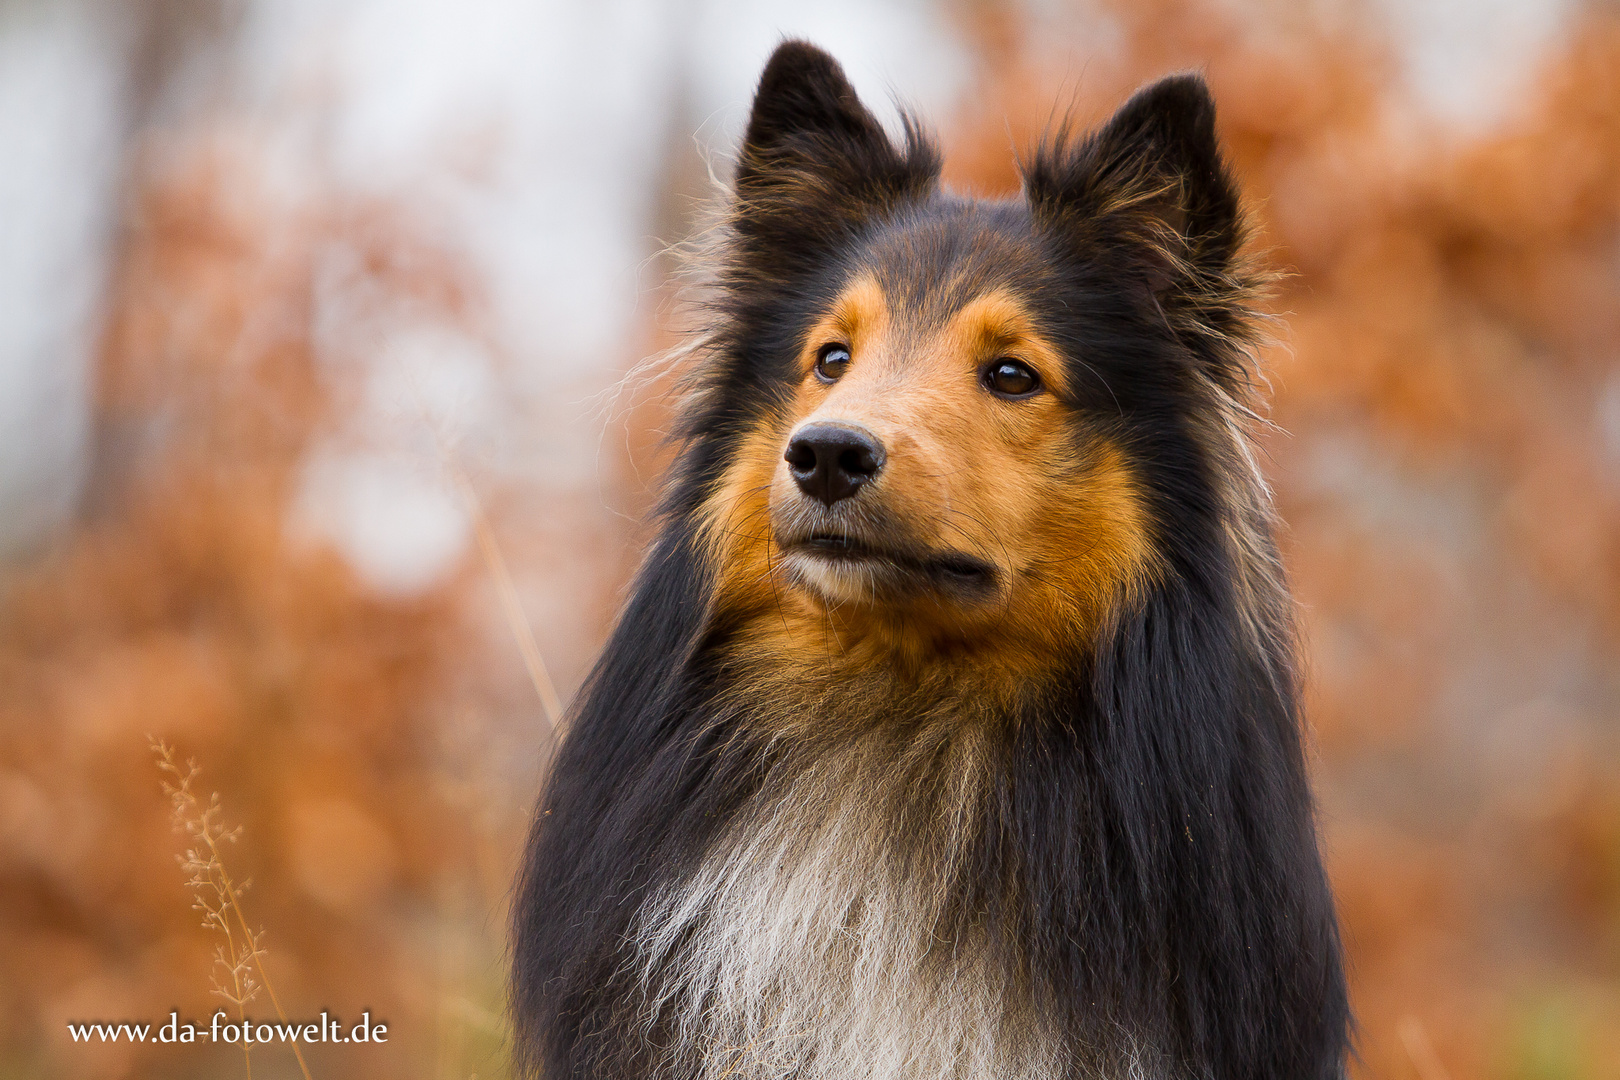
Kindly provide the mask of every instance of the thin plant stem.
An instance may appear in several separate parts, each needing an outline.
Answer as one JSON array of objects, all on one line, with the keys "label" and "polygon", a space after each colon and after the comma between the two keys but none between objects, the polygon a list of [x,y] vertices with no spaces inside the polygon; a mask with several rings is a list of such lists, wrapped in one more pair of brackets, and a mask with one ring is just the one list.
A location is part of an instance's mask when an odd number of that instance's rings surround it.
[{"label": "thin plant stem", "polygon": [[488,569],[495,580],[505,616],[517,643],[528,673],[543,706],[548,724],[548,737],[554,737],[563,708],[521,604],[519,595],[482,504],[465,473],[452,460],[450,467],[453,478],[467,501],[482,555]]},{"label": "thin plant stem", "polygon": [[[164,782],[164,789],[170,797],[176,828],[204,842],[208,857],[205,861],[197,849],[189,849],[180,862],[191,875],[188,882],[195,895],[194,907],[205,913],[204,925],[224,934],[226,944],[216,952],[217,962],[228,970],[231,987],[228,991],[215,979],[216,993],[236,1005],[244,1030],[248,1022],[244,1008],[262,985],[268,993],[281,1024],[290,1024],[265,968],[266,951],[261,946],[262,935],[251,930],[240,902],[240,894],[250,885],[246,880],[239,884],[230,877],[219,845],[222,840],[235,841],[242,829],[224,831],[219,823],[221,804],[216,792],[204,806],[191,788],[198,770],[195,760],[188,760],[183,770],[175,759],[173,747],[148,735],[149,746],[157,756],[160,770],[175,777],[175,783]],[[313,1079],[295,1039],[290,1045],[305,1080]],[[251,1058],[246,1038],[243,1047],[248,1079],[251,1080]],[[242,945],[233,929],[231,915],[240,931]]]},{"label": "thin plant stem", "polygon": [[494,581],[503,612],[533,686],[545,712],[547,741],[554,744],[562,719],[562,704],[521,603],[521,599],[482,502],[465,470],[461,466],[448,440],[430,415],[414,378],[406,373],[417,410],[432,437],[441,462],[466,503],[484,564]]},{"label": "thin plant stem", "polygon": [[[220,875],[226,886],[226,896],[244,934],[248,934],[252,944],[250,956],[258,973],[260,982],[267,991],[281,1023],[287,1026],[290,1022],[280,1003],[263,961],[265,954],[258,944],[258,939],[251,935],[239,902],[238,892],[231,882],[220,859]],[[295,1038],[290,1044],[305,1080],[313,1080]],[[207,840],[210,850],[216,859],[220,858],[218,848],[210,836]]]}]

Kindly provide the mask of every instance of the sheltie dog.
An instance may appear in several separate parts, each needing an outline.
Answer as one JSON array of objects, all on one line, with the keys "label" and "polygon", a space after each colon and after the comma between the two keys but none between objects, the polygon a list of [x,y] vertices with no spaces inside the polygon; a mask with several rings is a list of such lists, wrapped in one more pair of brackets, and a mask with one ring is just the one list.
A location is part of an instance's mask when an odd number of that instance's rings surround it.
[{"label": "sheltie dog", "polygon": [[515,902],[513,1003],[519,1069],[555,1080],[1038,1080],[1325,1080],[1343,1075],[1350,1025],[1333,904],[1317,848],[1302,742],[1291,604],[1275,547],[1269,493],[1255,461],[1254,293],[1263,276],[1244,257],[1240,200],[1215,138],[1213,101],[1199,76],[1175,75],[1140,90],[1100,131],[1051,134],[1024,165],[1022,197],[986,202],[942,189],[939,153],[914,120],[892,141],[826,53],[789,40],[765,66],[739,157],[661,522],[618,624],[578,703],[537,813]]}]

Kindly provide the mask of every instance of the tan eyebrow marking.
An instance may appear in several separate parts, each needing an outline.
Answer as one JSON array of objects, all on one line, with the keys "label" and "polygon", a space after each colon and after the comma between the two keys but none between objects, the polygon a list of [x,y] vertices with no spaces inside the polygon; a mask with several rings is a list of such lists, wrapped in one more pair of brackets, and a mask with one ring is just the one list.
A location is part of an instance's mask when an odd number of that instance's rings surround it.
[{"label": "tan eyebrow marking", "polygon": [[849,345],[853,357],[858,357],[863,344],[881,336],[889,324],[889,310],[887,299],[875,277],[869,274],[863,274],[849,283],[840,293],[827,312],[808,330],[799,360],[801,373],[808,373],[821,346],[836,341]]},{"label": "tan eyebrow marking", "polygon": [[1027,307],[1022,301],[1003,288],[975,298],[962,306],[951,317],[945,333],[946,340],[953,341],[960,349],[986,362],[1002,352],[1030,364],[1049,387],[1061,393],[1068,390],[1068,372],[1061,353],[1036,327]]}]

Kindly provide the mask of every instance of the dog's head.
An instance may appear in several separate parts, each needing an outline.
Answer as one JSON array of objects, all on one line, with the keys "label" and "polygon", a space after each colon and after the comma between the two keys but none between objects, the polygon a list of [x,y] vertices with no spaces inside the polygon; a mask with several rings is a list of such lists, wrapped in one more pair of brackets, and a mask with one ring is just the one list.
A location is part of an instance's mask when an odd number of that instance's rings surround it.
[{"label": "dog's head", "polygon": [[718,283],[725,323],[716,340],[695,435],[712,443],[702,516],[722,570],[722,604],[775,611],[789,635],[795,618],[822,620],[841,642],[916,653],[980,647],[1045,665],[1054,648],[1086,638],[1114,606],[1176,566],[1171,539],[1201,502],[1219,503],[1220,446],[1245,395],[1245,293],[1237,196],[1217,150],[1210,94],[1197,76],[1173,76],[1143,90],[1089,138],[1052,137],[1025,167],[1023,198],[987,203],[940,191],[938,154],[910,120],[901,146],[892,142],[826,53],[789,41],[774,54],[761,80],[737,170],[729,252]]}]

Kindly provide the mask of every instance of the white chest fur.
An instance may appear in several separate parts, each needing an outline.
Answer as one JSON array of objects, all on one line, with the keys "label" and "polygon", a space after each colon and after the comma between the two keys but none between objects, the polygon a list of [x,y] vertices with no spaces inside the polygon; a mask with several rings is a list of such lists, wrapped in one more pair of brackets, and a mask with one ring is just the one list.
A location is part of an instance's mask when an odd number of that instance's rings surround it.
[{"label": "white chest fur", "polygon": [[1062,1074],[1060,1043],[1034,1013],[1027,988],[961,903],[966,860],[982,826],[983,771],[969,747],[938,744],[907,761],[858,740],[771,788],[728,830],[696,872],[648,901],[638,922],[636,948],[644,993],[642,1022],[675,1036],[671,1073],[713,1080],[938,1080],[1033,1080]]}]

